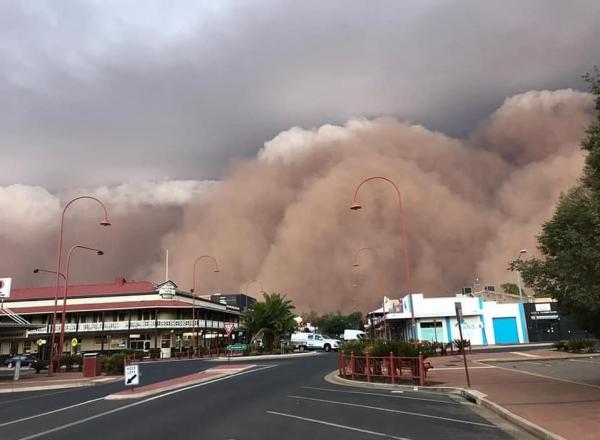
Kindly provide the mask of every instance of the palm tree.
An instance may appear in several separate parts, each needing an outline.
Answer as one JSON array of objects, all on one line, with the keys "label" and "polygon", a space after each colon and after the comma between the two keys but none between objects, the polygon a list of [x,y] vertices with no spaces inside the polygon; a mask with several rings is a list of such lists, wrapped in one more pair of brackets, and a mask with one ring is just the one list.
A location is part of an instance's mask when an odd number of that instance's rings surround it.
[{"label": "palm tree", "polygon": [[273,346],[275,341],[279,340],[280,336],[284,333],[294,331],[297,325],[292,311],[294,307],[291,300],[284,299],[286,298],[278,293],[263,293],[263,302],[257,302],[252,310],[247,310],[243,316],[243,328],[255,338],[259,337],[263,337],[265,351],[272,351]]}]

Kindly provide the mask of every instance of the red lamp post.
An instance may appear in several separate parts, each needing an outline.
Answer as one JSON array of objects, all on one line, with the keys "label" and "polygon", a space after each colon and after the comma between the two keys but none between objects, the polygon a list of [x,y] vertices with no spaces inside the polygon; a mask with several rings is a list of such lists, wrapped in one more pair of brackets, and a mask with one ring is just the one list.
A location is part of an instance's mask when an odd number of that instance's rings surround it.
[{"label": "red lamp post", "polygon": [[[192,345],[194,348],[194,356],[198,350],[198,339],[196,333],[195,305],[196,297],[194,293],[196,285],[196,266],[199,261],[203,259],[211,259],[214,263],[213,272],[219,273],[220,271],[217,261],[215,257],[211,255],[202,255],[197,258],[194,262],[193,267],[193,286],[190,292],[192,295]],[[196,342],[194,345],[194,338],[196,335]]]},{"label": "red lamp post", "polygon": [[80,245],[73,245],[69,250],[67,254],[67,258],[66,273],[64,277],[65,283],[63,294],[63,301],[61,321],[61,329],[59,342],[58,359],[59,364],[62,355],[64,343],[64,339],[66,320],[66,309],[68,288],[68,284],[70,272],[70,266],[71,258],[72,254],[75,249],[82,249],[91,251],[95,251],[97,255],[101,256],[105,253],[101,250]]},{"label": "red lamp post", "polygon": [[416,338],[416,329],[414,312],[413,291],[412,293],[409,255],[407,238],[405,224],[405,219],[402,200],[400,192],[396,184],[391,180],[385,177],[379,176],[373,176],[363,180],[356,188],[354,193],[353,202],[350,208],[352,210],[357,210],[362,208],[361,204],[357,201],[358,193],[363,184],[373,180],[382,180],[392,185],[396,192],[399,206],[400,222],[400,227],[403,244],[402,248],[403,252],[404,261],[405,283],[406,289],[409,295],[411,306],[411,319],[413,338]]},{"label": "red lamp post", "polygon": [[63,209],[61,217],[57,248],[56,265],[56,285],[54,303],[54,307],[52,319],[51,338],[51,347],[49,361],[48,375],[52,375],[54,365],[53,365],[55,333],[55,328],[58,303],[58,298],[60,283],[61,264],[62,252],[62,247],[65,215],[68,208],[74,203],[80,200],[87,199],[92,200],[101,205],[104,212],[104,217],[99,224],[103,226],[110,226],[111,224],[108,218],[108,212],[106,206],[97,198],[90,196],[81,196],[71,200]]}]

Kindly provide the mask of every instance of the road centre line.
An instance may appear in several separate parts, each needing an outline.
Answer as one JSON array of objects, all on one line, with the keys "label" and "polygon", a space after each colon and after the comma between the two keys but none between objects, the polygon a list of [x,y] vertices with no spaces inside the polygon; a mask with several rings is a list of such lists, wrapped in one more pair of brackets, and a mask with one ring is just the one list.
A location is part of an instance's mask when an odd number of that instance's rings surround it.
[{"label": "road centre line", "polygon": [[389,439],[400,440],[412,440],[404,437],[399,437],[383,433],[359,428],[343,425],[338,424],[315,419],[298,416],[291,414],[282,413],[273,411],[266,411],[268,414],[291,418],[304,421],[323,425],[358,432],[375,436],[384,437]]},{"label": "road centre line", "polygon": [[491,428],[498,429],[495,425],[486,424],[486,423],[475,422],[458,419],[444,417],[406,411],[392,409],[344,402],[321,399],[292,395],[289,395],[286,397],[292,398],[327,403],[355,407],[402,414],[448,421],[459,423],[474,425]]},{"label": "road centre line", "polygon": [[2,427],[21,422],[41,417],[70,409],[81,406],[101,400],[104,400],[104,397],[94,399],[75,404],[65,407],[50,411],[30,416],[6,422],[0,424],[0,427]]},{"label": "road centre line", "polygon": [[39,394],[32,396],[21,398],[9,400],[4,400],[0,401],[0,404],[3,405],[8,403],[12,403],[22,401],[34,399],[42,397],[53,396],[59,394],[75,391],[80,389],[78,388],[68,388],[70,389],[60,390],[55,392],[42,394]]},{"label": "road centre line", "polygon": [[[460,366],[462,367],[435,367],[433,368],[437,371],[442,370],[463,370],[464,372],[464,366]],[[469,370],[478,369],[484,369],[497,368],[494,366],[468,366]]]},{"label": "road centre line", "polygon": [[155,400],[165,397],[191,389],[207,385],[239,376],[272,368],[279,366],[275,364],[273,365],[267,365],[260,368],[248,370],[222,377],[181,388],[151,397],[110,410],[69,423],[21,438],[18,440],[28,440],[37,438],[81,424],[124,410]]},{"label": "road centre line", "polygon": [[418,397],[412,397],[403,395],[399,395],[395,394],[394,395],[388,394],[372,393],[356,391],[339,390],[333,389],[316,387],[306,386],[302,386],[299,388],[307,389],[332,392],[352,394],[367,395],[377,396],[389,398],[404,399],[424,401],[428,401],[432,402],[459,405],[463,403],[458,402],[445,400],[435,399],[430,399]]}]

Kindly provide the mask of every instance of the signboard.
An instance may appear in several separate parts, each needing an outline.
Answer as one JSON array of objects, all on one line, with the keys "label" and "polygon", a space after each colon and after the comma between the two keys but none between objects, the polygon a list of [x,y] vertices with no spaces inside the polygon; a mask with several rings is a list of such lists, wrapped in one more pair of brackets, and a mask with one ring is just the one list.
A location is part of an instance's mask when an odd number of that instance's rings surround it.
[{"label": "signboard", "polygon": [[139,385],[139,365],[135,364],[133,365],[129,365],[125,366],[124,376],[125,386],[135,386]]},{"label": "signboard", "polygon": [[44,339],[41,339],[41,338],[36,341],[36,344],[40,347],[48,342]]},{"label": "signboard", "polygon": [[12,278],[0,278],[0,298],[6,298],[10,297],[10,292],[11,288]]},{"label": "signboard", "polygon": [[230,322],[226,322],[225,324],[224,322],[224,328],[227,336],[229,337],[235,326],[235,324]]},{"label": "signboard", "polygon": [[462,307],[462,303],[460,302],[455,302],[455,309],[457,317],[458,320],[461,321],[463,320]]},{"label": "signboard", "polygon": [[77,338],[72,338],[71,342],[71,346],[74,347],[76,347],[78,345],[78,341]]}]

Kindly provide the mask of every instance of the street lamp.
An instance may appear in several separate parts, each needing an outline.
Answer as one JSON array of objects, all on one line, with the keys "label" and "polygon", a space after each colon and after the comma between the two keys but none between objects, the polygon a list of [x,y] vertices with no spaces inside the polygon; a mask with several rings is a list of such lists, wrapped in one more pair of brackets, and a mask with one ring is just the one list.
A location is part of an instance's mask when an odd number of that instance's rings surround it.
[{"label": "street lamp", "polygon": [[249,286],[255,283],[258,284],[260,291],[259,289],[259,293],[266,293],[261,282],[257,280],[253,280],[246,283],[246,284],[244,292],[246,297],[245,300],[245,309],[247,310],[248,305],[247,303],[248,293]]},{"label": "street lamp", "polygon": [[407,238],[405,224],[405,219],[401,195],[397,185],[391,180],[385,177],[379,176],[373,176],[363,180],[356,188],[354,194],[353,201],[350,207],[351,210],[358,210],[362,208],[361,204],[357,201],[358,193],[363,184],[373,180],[382,180],[392,185],[396,192],[398,199],[400,219],[400,228],[403,245],[402,247],[404,260],[405,284],[407,292],[408,292],[411,305],[411,319],[413,335],[413,338],[416,339],[416,328],[414,312],[413,291],[412,293],[409,255]]},{"label": "street lamp", "polygon": [[[372,252],[376,260],[378,255],[376,250],[370,247],[362,247],[354,254],[353,267],[359,267],[359,256],[361,252],[368,251]],[[385,296],[385,292],[383,282],[383,274],[380,268],[376,266],[376,273],[378,289],[380,290],[381,294]],[[383,308],[384,324],[386,339],[388,336],[388,330],[386,317],[385,312],[385,304],[383,304]],[[356,282],[352,286],[357,287]]]},{"label": "street lamp", "polygon": [[82,249],[96,252],[98,256],[104,255],[104,252],[101,250],[80,245],[73,245],[69,250],[67,254],[67,261],[65,279],[65,283],[63,295],[63,304],[61,322],[61,329],[59,343],[58,361],[60,366],[60,359],[63,351],[66,320],[66,307],[67,299],[68,285],[70,270],[70,266],[71,258],[72,254],[75,249]]},{"label": "street lamp", "polygon": [[220,271],[217,261],[215,257],[211,255],[202,255],[197,258],[194,262],[193,267],[193,286],[190,292],[192,295],[192,345],[195,355],[198,350],[198,339],[196,336],[196,344],[194,344],[194,338],[196,334],[195,315],[195,293],[194,295],[196,284],[196,266],[199,261],[203,259],[211,259],[214,263],[214,267],[213,272],[219,273]]},{"label": "street lamp", "polygon": [[[520,298],[520,302],[523,303],[523,298],[522,285],[520,272],[521,271],[517,270],[517,277],[519,293]],[[521,249],[518,256],[517,260],[520,260],[521,256],[522,256],[527,253],[527,249]]]},{"label": "street lamp", "polygon": [[[55,274],[57,273],[55,271],[43,269],[35,268],[34,270],[33,268],[33,273],[37,274],[38,273],[42,272],[46,273]],[[59,273],[59,275],[63,280],[64,281],[66,280],[65,276],[63,273]]]},{"label": "street lamp", "polygon": [[58,304],[58,298],[60,281],[62,249],[65,215],[68,208],[74,203],[81,200],[88,199],[94,201],[100,205],[104,212],[104,218],[98,223],[102,226],[110,226],[111,224],[108,218],[108,212],[106,206],[98,199],[92,196],[81,196],[73,199],[65,205],[62,212],[60,224],[57,248],[56,265],[56,276],[54,306],[52,319],[51,338],[51,347],[49,359],[48,376],[52,375],[53,371],[53,362],[55,333],[55,327]]}]

